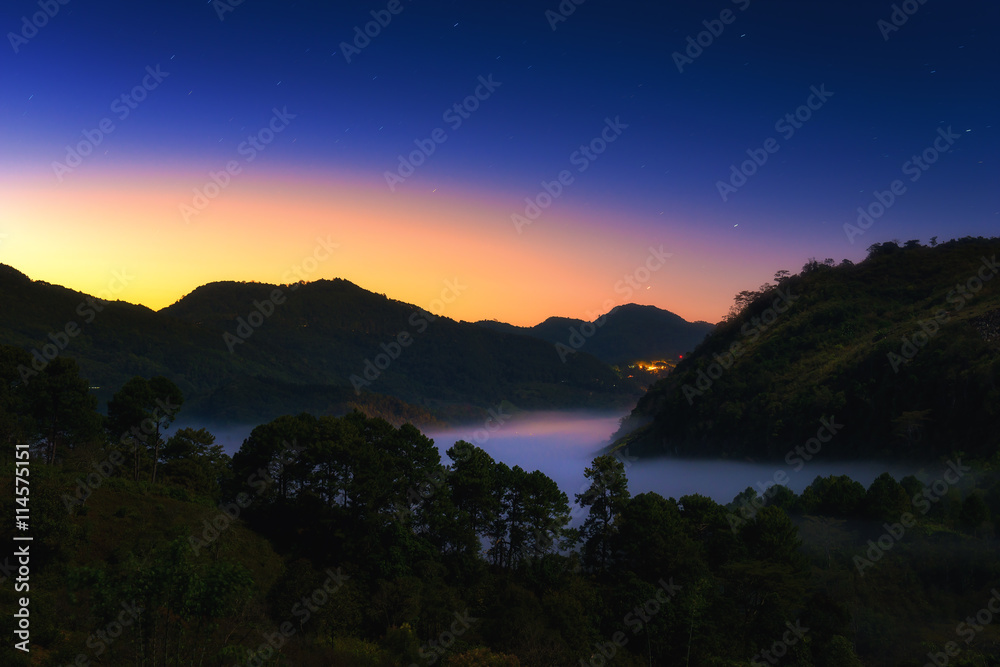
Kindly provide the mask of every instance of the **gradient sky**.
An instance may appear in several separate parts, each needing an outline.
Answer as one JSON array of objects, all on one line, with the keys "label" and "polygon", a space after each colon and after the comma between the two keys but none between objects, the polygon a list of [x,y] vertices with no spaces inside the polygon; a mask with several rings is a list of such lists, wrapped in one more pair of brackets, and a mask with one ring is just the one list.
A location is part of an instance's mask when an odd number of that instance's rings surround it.
[{"label": "gradient sky", "polygon": [[[892,30],[893,3],[732,0],[694,3],[526,2],[241,2],[9,0],[0,13],[0,259],[34,278],[161,309],[206,281],[227,280],[283,281],[296,268],[308,279],[341,277],[386,295],[428,308],[450,280],[464,286],[461,295],[441,313],[457,319],[494,319],[530,326],[550,315],[596,317],[609,303],[646,302],[694,319],[718,321],[736,293],[770,279],[776,269],[798,270],[809,257],[861,260],[871,242],[998,234],[1000,218],[997,116],[1000,6],[994,2],[915,0],[901,4]],[[843,229],[898,178],[907,189],[853,244]],[[511,218],[565,169],[574,178],[535,220],[518,231]],[[724,202],[717,185],[771,137],[779,148]],[[411,175],[390,189],[385,174],[438,130],[445,138]],[[232,161],[239,170],[204,208],[186,216],[180,208]],[[903,169],[949,128],[955,138],[915,182]],[[790,136],[775,123],[810,100],[811,87],[832,92]],[[500,83],[459,124],[447,111],[476,92],[480,77]],[[347,60],[343,48],[374,13],[392,19]],[[608,118],[627,125],[592,161],[575,152],[600,136]],[[679,71],[674,54],[711,27],[718,32],[696,56]],[[88,136],[101,141],[69,172],[52,166]],[[271,124],[282,130],[250,160],[246,140]],[[673,254],[658,271],[643,272],[651,247]],[[313,261],[321,239],[338,247],[323,261]],[[120,99],[145,82],[142,101]],[[275,108],[295,117],[273,121]],[[649,278],[624,287],[623,277]]]}]

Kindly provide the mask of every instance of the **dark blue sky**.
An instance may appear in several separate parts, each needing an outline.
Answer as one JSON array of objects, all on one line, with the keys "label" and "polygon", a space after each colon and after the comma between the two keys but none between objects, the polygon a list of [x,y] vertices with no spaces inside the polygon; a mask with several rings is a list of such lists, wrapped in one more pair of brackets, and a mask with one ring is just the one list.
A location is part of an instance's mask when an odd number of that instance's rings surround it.
[{"label": "dark blue sky", "polygon": [[[0,142],[5,170],[46,169],[82,131],[108,114],[108,102],[141,81],[145,67],[160,65],[170,76],[119,130],[95,165],[176,165],[201,171],[216,167],[248,133],[262,126],[276,106],[297,114],[290,138],[269,148],[268,167],[349,171],[378,185],[415,143],[439,127],[448,128],[448,140],[404,188],[444,185],[493,194],[516,205],[567,166],[572,152],[598,135],[606,118],[619,118],[629,129],[590,166],[585,185],[566,193],[575,208],[629,212],[628,226],[655,227],[663,211],[693,234],[743,234],[757,244],[776,244],[798,259],[807,254],[858,259],[870,241],[995,234],[1000,222],[997,122],[1000,4],[987,1],[904,3],[915,12],[885,39],[877,21],[891,19],[893,3],[720,1],[692,3],[583,2],[553,30],[545,11],[558,11],[559,1],[487,3],[400,1],[401,10],[348,64],[340,47],[389,2],[283,3],[247,0],[218,17],[220,2],[68,0],[15,54],[8,33],[0,66]],[[932,146],[940,127],[962,134],[856,246],[849,243],[841,227],[900,175],[904,161]],[[442,120],[442,112],[475,91],[478,76],[491,76],[502,85],[454,132]],[[780,149],[724,202],[717,183],[773,136]],[[725,10],[733,21],[680,73],[673,57]],[[774,123],[807,102],[811,86],[824,86],[832,95],[786,140]],[[40,11],[37,1],[11,0],[0,11],[3,32],[21,33],[22,18]]]}]

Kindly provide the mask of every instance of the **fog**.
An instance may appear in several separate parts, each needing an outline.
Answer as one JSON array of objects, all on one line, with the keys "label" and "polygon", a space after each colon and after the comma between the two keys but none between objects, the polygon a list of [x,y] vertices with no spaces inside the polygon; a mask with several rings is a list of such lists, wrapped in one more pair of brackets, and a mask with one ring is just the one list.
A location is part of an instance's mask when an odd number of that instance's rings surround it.
[{"label": "fog", "polygon": [[[444,452],[461,438],[483,449],[495,459],[512,467],[517,465],[527,471],[540,470],[555,481],[573,503],[575,494],[583,492],[590,484],[584,477],[584,471],[617,429],[623,413],[535,412],[512,417],[501,415],[503,424],[490,420],[444,430],[426,431],[438,447],[444,465],[452,462]],[[699,493],[725,504],[749,486],[762,490],[772,483],[779,470],[787,475],[786,485],[799,494],[818,476],[847,475],[867,487],[879,474],[889,471],[897,480],[916,472],[915,468],[896,463],[824,461],[821,452],[798,469],[783,462],[757,463],[712,460],[660,459],[638,461],[625,454],[619,457],[625,464],[631,495],[653,491],[665,497],[679,498],[685,495]],[[254,427],[198,423],[179,423],[170,428],[171,433],[183,427],[207,428],[230,456],[236,452]],[[789,450],[802,443],[789,443]]]},{"label": "fog", "polygon": [[[589,414],[574,413],[531,413],[512,418],[497,428],[495,421],[487,423],[497,430],[491,432],[481,423],[427,434],[435,440],[445,463],[451,462],[444,453],[456,440],[463,439],[478,446],[509,466],[519,465],[527,471],[540,470],[555,481],[571,500],[590,485],[583,472],[618,428],[622,414]],[[846,475],[867,487],[881,473],[890,472],[897,480],[916,471],[899,463],[823,461],[821,451],[810,461],[793,466],[780,462],[760,463],[708,460],[673,459],[635,460],[626,454],[619,456],[625,465],[631,495],[652,491],[666,497],[680,498],[685,495],[699,493],[725,505],[750,485],[762,490],[771,484],[780,470],[787,475],[786,486],[800,494],[817,476]],[[789,443],[790,450],[802,443]]]}]

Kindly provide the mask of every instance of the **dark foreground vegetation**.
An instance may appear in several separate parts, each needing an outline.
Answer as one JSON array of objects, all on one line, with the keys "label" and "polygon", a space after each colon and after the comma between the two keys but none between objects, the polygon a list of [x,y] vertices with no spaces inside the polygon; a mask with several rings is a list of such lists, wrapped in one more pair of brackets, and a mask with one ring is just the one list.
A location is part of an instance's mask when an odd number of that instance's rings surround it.
[{"label": "dark foreground vegetation", "polygon": [[[183,398],[169,380],[135,378],[117,391],[102,417],[72,361],[59,359],[26,384],[15,381],[21,351],[4,347],[0,399],[4,457],[0,500],[5,518],[15,515],[13,448],[31,445],[31,664],[35,665],[428,665],[473,666],[680,665],[923,666],[935,656],[966,667],[1000,664],[999,625],[992,622],[1000,576],[993,520],[1000,512],[997,458],[972,466],[958,458],[927,467],[925,479],[880,477],[867,489],[844,477],[819,478],[799,497],[781,486],[746,491],[726,507],[698,494],[675,499],[651,493],[630,497],[621,460],[599,456],[585,473],[590,485],[575,498],[584,510],[574,517],[568,497],[546,475],[503,465],[470,443],[456,442],[443,462],[432,442],[409,424],[400,428],[356,412],[341,417],[285,416],[257,427],[231,460],[204,430],[184,429],[165,439],[160,431],[182,410]],[[3,558],[3,635],[14,636],[14,566]],[[0,665],[29,664],[7,639]],[[12,544],[10,520],[4,522],[4,544]]]},{"label": "dark foreground vegetation", "polygon": [[824,449],[824,457],[932,460],[962,452],[989,457],[1000,445],[1000,239],[966,238],[925,246],[916,241],[875,243],[861,263],[810,260],[797,276],[779,270],[773,282],[739,294],[729,317],[640,400],[628,424],[632,453],[642,456],[732,457],[771,461],[785,456],[789,443],[803,442],[816,434],[822,418],[836,417],[845,427]]}]

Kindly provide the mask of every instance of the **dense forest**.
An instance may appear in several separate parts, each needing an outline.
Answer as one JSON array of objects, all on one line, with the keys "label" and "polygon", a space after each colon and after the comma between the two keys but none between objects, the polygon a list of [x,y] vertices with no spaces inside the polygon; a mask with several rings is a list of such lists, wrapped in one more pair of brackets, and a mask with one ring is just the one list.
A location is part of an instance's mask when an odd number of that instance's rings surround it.
[{"label": "dense forest", "polygon": [[622,430],[633,453],[642,456],[725,457],[778,460],[786,455],[789,443],[802,443],[815,436],[825,420],[834,418],[844,426],[823,450],[824,457],[917,461],[962,454],[988,459],[1000,446],[1000,288],[999,239],[965,238],[925,247],[916,241],[872,244],[867,259],[859,263],[810,260],[796,276],[780,270],[772,283],[738,294],[729,317],[641,399]]},{"label": "dense forest", "polygon": [[[74,360],[59,358],[26,384],[18,379],[24,351],[2,347],[0,409],[5,457],[0,496],[5,516],[14,516],[13,453],[18,444],[30,446],[32,665],[431,665],[472,666],[680,665],[921,666],[933,658],[968,667],[1000,664],[997,625],[990,625],[999,576],[993,518],[1000,513],[999,457],[972,468],[959,458],[928,466],[924,475],[897,480],[883,474],[867,489],[845,477],[818,477],[800,496],[779,485],[747,490],[725,506],[699,494],[669,499],[653,493],[630,495],[622,458],[598,455],[586,471],[587,486],[571,499],[543,474],[505,465],[471,444],[459,441],[442,458],[432,441],[411,425],[398,427],[356,411],[343,416],[287,415],[258,426],[230,459],[204,428],[162,433],[184,408],[183,394],[166,377],[133,378],[117,389],[102,416]],[[16,564],[3,564],[3,607],[14,610]],[[2,664],[29,664],[7,642]],[[12,637],[16,619],[3,615],[4,634]]]},{"label": "dense forest", "polygon": [[159,311],[111,299],[111,294],[89,295],[29,278],[12,267],[0,264],[0,291],[5,305],[0,314],[0,342],[30,351],[29,371],[34,373],[58,355],[75,358],[102,402],[133,376],[166,376],[182,390],[188,401],[187,415],[223,423],[255,424],[288,413],[342,414],[355,406],[374,409],[397,423],[408,421],[422,425],[484,416],[503,399],[523,409],[629,408],[641,393],[640,388],[583,349],[563,363],[551,344],[540,339],[500,332],[447,318],[447,305],[442,300],[420,307],[375,294],[342,279],[275,285],[260,283],[219,282],[201,286],[172,305]]}]

